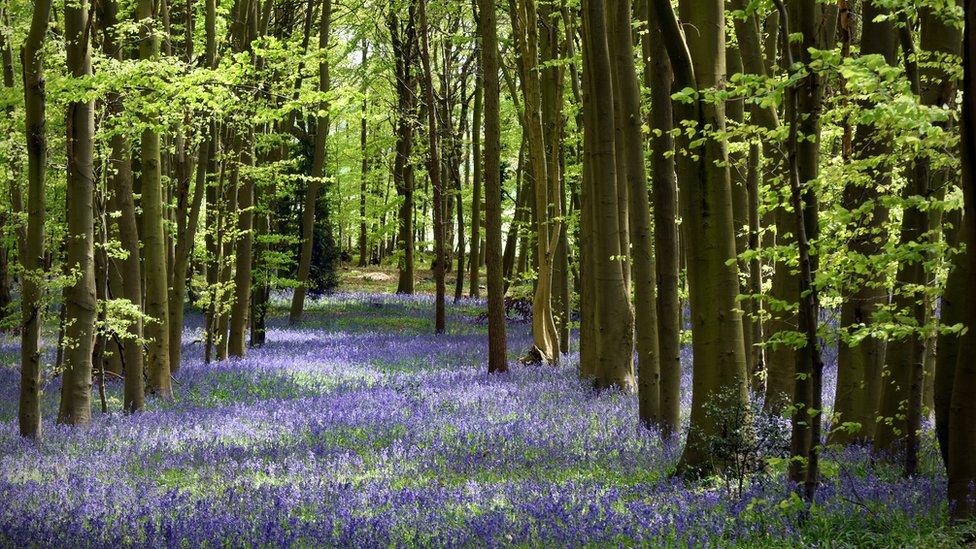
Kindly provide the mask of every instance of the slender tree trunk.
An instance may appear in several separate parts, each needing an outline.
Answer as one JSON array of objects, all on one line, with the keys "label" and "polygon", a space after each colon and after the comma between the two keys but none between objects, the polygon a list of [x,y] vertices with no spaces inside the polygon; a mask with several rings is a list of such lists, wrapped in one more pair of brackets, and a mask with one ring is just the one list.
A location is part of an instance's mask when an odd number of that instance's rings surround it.
[{"label": "slender tree trunk", "polygon": [[560,226],[558,219],[561,214],[554,190],[558,188],[558,174],[550,174],[543,122],[543,92],[540,78],[538,18],[536,0],[515,0],[516,17],[513,21],[513,31],[518,45],[521,63],[521,86],[525,101],[524,116],[534,195],[534,205],[537,222],[536,246],[537,276],[533,301],[533,347],[522,361],[550,363],[559,362],[559,345],[552,307],[552,275],[553,253]]},{"label": "slender tree trunk", "polygon": [[[792,390],[794,357],[792,347],[774,343],[768,350],[754,345],[764,342],[764,334],[792,329],[796,322],[790,313],[770,308],[772,319],[764,328],[757,317],[745,325],[752,330],[752,357],[747,364],[747,372],[751,377],[753,388],[759,393],[765,392],[764,409],[777,414],[787,402]],[[776,43],[779,15],[774,9],[766,19],[766,31],[771,38],[764,48],[758,15],[748,9],[748,3],[743,0],[732,0],[731,7],[744,15],[734,20],[738,50],[743,72],[764,77],[770,76],[777,51]],[[745,198],[747,202],[749,231],[747,240],[749,249],[759,249],[759,229],[760,223],[758,209],[761,162],[759,144],[753,143],[750,148],[745,184]],[[798,296],[794,296],[797,285],[795,278],[786,263],[777,263],[770,293],[775,299],[792,303],[798,300]],[[751,106],[751,121],[766,131],[775,131],[779,125],[778,115],[774,107],[755,104]],[[761,266],[759,258],[755,257],[749,264],[749,294],[756,295],[761,294]],[[779,234],[793,233],[790,216],[778,207],[772,215]],[[776,163],[781,154],[770,140],[763,140],[762,155],[767,162]],[[772,186],[778,176],[777,170],[767,168],[762,170],[765,184]],[[740,193],[737,224],[744,220]],[[762,304],[754,300],[752,312],[757,313]]]},{"label": "slender tree trunk", "polygon": [[426,6],[427,0],[418,0],[418,13],[420,28],[420,53],[423,75],[422,81],[425,98],[428,127],[428,140],[427,169],[433,191],[432,202],[435,257],[433,269],[435,281],[435,333],[439,334],[445,332],[445,241],[445,228],[443,186],[438,138],[438,129],[436,111],[436,105],[431,67],[431,59],[429,51],[430,29],[427,19]]},{"label": "slender tree trunk", "polygon": [[525,217],[525,203],[528,193],[522,181],[522,176],[524,164],[524,156],[525,144],[524,137],[521,142],[519,155],[516,167],[516,194],[514,206],[514,215],[507,232],[503,258],[504,280],[506,292],[510,284],[514,281],[516,265],[516,251],[519,233]]},{"label": "slender tree trunk", "polygon": [[[960,240],[963,236],[963,225],[962,212],[957,210],[949,213],[946,231],[946,243],[954,250],[944,291],[941,297],[941,313],[939,321],[940,325],[951,326],[966,322],[966,314],[968,303],[968,285],[970,280],[969,265],[967,258],[968,252],[959,250]],[[940,333],[937,345],[939,350],[935,372],[934,393],[935,431],[944,465],[949,469],[949,425],[951,413],[951,403],[955,373],[959,358],[962,336],[958,334]]]},{"label": "slender tree trunk", "polygon": [[[141,281],[138,225],[133,192],[133,176],[131,162],[131,151],[124,135],[113,135],[110,144],[110,157],[107,163],[110,194],[109,207],[118,214],[113,217],[122,248],[127,254],[125,258],[116,261],[121,292],[117,297],[126,299],[135,307],[141,310],[143,303],[143,290]],[[123,409],[129,413],[141,411],[144,406],[144,355],[141,340],[143,333],[142,318],[135,318],[130,322],[126,336],[121,340],[121,357],[125,367]],[[103,32],[103,49],[107,55],[121,61],[122,54],[114,28],[117,24],[118,3],[114,0],[105,0],[97,4]],[[111,94],[107,101],[113,117],[121,115],[121,101],[117,94]]]},{"label": "slender tree trunk", "polygon": [[[260,184],[255,184],[253,197],[254,209],[254,218],[255,250],[251,268],[254,278],[251,292],[249,321],[250,325],[250,337],[248,345],[253,348],[262,348],[266,342],[266,319],[269,306],[272,270],[266,255],[270,249],[267,240],[270,230],[269,210],[274,211],[273,205],[267,204],[274,198],[266,197],[265,191]],[[263,163],[270,158],[273,162],[280,160],[279,151],[272,151],[259,160]]]},{"label": "slender tree trunk", "polygon": [[[6,158],[13,176],[8,183],[7,191],[10,198],[10,212],[0,213],[0,238],[7,240],[9,234],[13,233],[18,252],[23,249],[23,233],[20,220],[14,223],[9,213],[22,214],[23,207],[22,198],[20,194],[19,170],[16,158]],[[10,250],[6,243],[0,246],[0,333],[6,331],[5,321],[12,303],[11,288],[11,259]],[[2,58],[3,86],[6,91],[13,91],[15,87],[15,82],[12,50],[8,39],[4,35],[0,35],[0,58]],[[14,105],[8,105],[5,109],[6,114],[12,119],[14,112]],[[4,9],[0,7],[0,21],[7,22],[7,17]]]},{"label": "slender tree trunk", "polygon": [[[201,143],[198,150],[199,157],[195,185],[183,228],[178,235],[174,257],[174,263],[170,291],[170,344],[171,372],[176,373],[181,366],[182,350],[182,337],[184,313],[184,301],[187,287],[189,263],[193,252],[195,238],[210,168],[211,144],[212,135]],[[208,128],[214,127],[208,123]]]},{"label": "slender tree trunk", "polygon": [[483,81],[485,134],[484,179],[485,183],[486,273],[488,301],[489,337],[488,364],[489,372],[496,373],[508,372],[507,353],[501,237],[501,202],[502,190],[500,176],[500,140],[501,136],[499,99],[500,95],[497,24],[494,0],[478,0],[478,30],[481,38],[479,67]]},{"label": "slender tree trunk", "polygon": [[366,267],[368,260],[368,231],[366,214],[367,198],[367,188],[369,165],[367,147],[367,109],[368,103],[366,75],[368,48],[367,42],[363,41],[361,67],[363,75],[363,81],[362,85],[363,99],[360,124],[361,174],[360,185],[359,218],[359,267]]},{"label": "slender tree trunk", "polygon": [[412,294],[414,290],[414,251],[415,247],[414,202],[413,198],[414,186],[414,175],[411,160],[413,137],[413,118],[415,114],[415,82],[412,72],[416,38],[415,25],[415,1],[411,0],[408,9],[408,17],[405,25],[401,25],[396,9],[390,9],[387,18],[387,23],[390,33],[394,58],[394,72],[397,97],[396,144],[393,174],[394,185],[401,198],[398,219],[399,241],[403,254],[398,263],[399,270],[397,292],[401,294]]},{"label": "slender tree trunk", "polygon": [[47,170],[46,105],[43,47],[51,6],[50,0],[41,0],[35,3],[29,32],[22,50],[22,57],[25,103],[25,128],[28,158],[28,183],[27,224],[24,254],[21,260],[23,266],[21,298],[22,317],[21,328],[21,379],[19,405],[19,426],[21,436],[37,439],[41,437],[40,384],[40,365],[41,286],[44,274],[45,175]]},{"label": "slender tree trunk", "polygon": [[234,282],[234,299],[231,314],[228,341],[228,355],[236,357],[243,357],[246,351],[246,333],[248,325],[249,302],[251,291],[253,252],[253,210],[254,182],[253,177],[247,170],[253,163],[253,134],[249,134],[244,141],[240,158],[244,173],[239,175],[240,181],[237,204],[237,233]]},{"label": "slender tree trunk", "polygon": [[[480,252],[481,245],[482,203],[482,182],[484,175],[482,167],[482,143],[481,139],[483,114],[484,77],[483,60],[479,60],[476,69],[472,128],[471,133],[472,144],[473,180],[471,216],[471,249],[469,263],[469,296],[475,298],[480,297],[480,268],[484,259]],[[485,55],[481,50],[485,39],[483,31],[481,34],[482,44],[478,46],[478,54],[482,59]]]},{"label": "slender tree trunk", "polygon": [[[144,251],[145,287],[145,313],[150,318],[144,328],[148,344],[147,360],[149,375],[149,392],[165,399],[172,398],[169,353],[168,285],[167,280],[166,247],[163,225],[165,213],[163,209],[163,193],[160,166],[160,135],[150,127],[142,130],[141,143],[141,182],[142,230],[140,234]],[[139,55],[142,60],[153,60],[159,55],[159,40],[153,32],[154,7],[152,0],[139,0],[135,16],[142,29],[143,36],[140,42]]]},{"label": "slender tree trunk", "polygon": [[221,184],[221,203],[218,236],[220,258],[215,291],[216,310],[214,339],[216,359],[222,361],[228,358],[228,339],[230,320],[230,309],[233,304],[234,287],[232,283],[234,262],[235,226],[235,217],[237,210],[237,198],[240,181],[240,171],[239,160],[241,152],[241,139],[235,127],[228,127],[226,141],[228,145],[227,154],[222,163],[223,174],[229,172],[225,182]]},{"label": "slender tree trunk", "polygon": [[[93,155],[94,145],[94,101],[73,101],[68,103],[66,120],[67,172],[66,214],[67,218],[67,268],[75,277],[75,283],[65,288],[65,313],[70,320],[65,327],[65,340],[64,369],[58,423],[81,425],[89,423],[91,418],[92,355],[95,334],[96,296],[94,265],[94,209],[93,205],[94,177]],[[64,16],[67,59],[67,66],[73,78],[83,78],[91,75],[90,26],[87,0],[65,6]]]},{"label": "slender tree trunk", "polygon": [[[822,90],[819,74],[809,69],[808,75],[789,89],[790,114],[788,144],[788,169],[790,185],[790,200],[793,211],[800,268],[799,287],[799,327],[805,338],[805,347],[797,351],[796,378],[794,388],[789,478],[795,482],[803,483],[805,499],[812,504],[818,482],[819,469],[818,464],[822,417],[822,363],[817,332],[818,328],[819,300],[817,288],[814,284],[814,262],[808,237],[816,238],[816,225],[810,221],[816,218],[815,201],[810,200],[810,184],[817,178],[819,163],[819,114]],[[809,49],[816,46],[821,18],[815,1],[803,0],[795,3],[796,10],[793,14],[803,37],[802,45],[797,47],[800,62],[810,68],[811,60]],[[784,38],[790,36],[790,17],[782,0],[774,0],[780,15]],[[792,67],[794,63],[793,49],[789,43],[784,43],[784,53],[787,66]]]},{"label": "slender tree trunk", "polygon": [[613,56],[614,88],[621,111],[618,116],[622,126],[622,141],[616,145],[622,149],[626,167],[626,187],[623,192],[628,193],[629,227],[632,248],[630,268],[632,272],[638,367],[639,418],[642,424],[649,427],[658,424],[660,416],[660,383],[661,369],[658,342],[658,324],[656,302],[656,275],[654,262],[652,229],[642,134],[643,121],[640,111],[640,88],[634,62],[630,0],[611,0],[608,4],[613,22],[611,29],[611,51]]},{"label": "slender tree trunk", "polygon": [[[170,371],[174,374],[180,370],[182,358],[182,341],[184,314],[184,303],[187,292],[189,264],[193,251],[206,184],[207,167],[211,153],[209,141],[214,137],[205,135],[197,150],[197,159],[199,166],[191,195],[191,185],[193,177],[193,160],[189,150],[190,142],[181,131],[176,134],[175,177],[178,185],[176,215],[177,232],[170,265],[169,298],[169,333]],[[193,61],[193,35],[195,28],[192,12],[192,5],[188,2],[184,13],[185,39],[184,44],[186,60]],[[207,29],[208,39],[211,29]]]},{"label": "slender tree trunk", "polygon": [[673,81],[671,66],[654,10],[650,9],[651,0],[640,0],[641,17],[648,22],[648,30],[642,36],[642,50],[644,58],[644,86],[650,89],[652,95],[648,127],[652,128],[651,157],[654,209],[654,237],[656,280],[657,286],[656,299],[660,364],[660,407],[659,424],[665,435],[677,432],[680,427],[680,399],[681,377],[680,349],[681,312],[679,294],[679,279],[678,196],[673,154],[674,148],[671,91]]},{"label": "slender tree trunk", "polygon": [[569,353],[569,293],[568,242],[565,223],[555,218],[565,213],[565,188],[563,168],[563,151],[565,120],[563,109],[564,78],[565,68],[557,61],[563,57],[563,43],[560,39],[558,12],[553,4],[543,2],[539,7],[539,53],[542,66],[540,78],[541,92],[541,117],[545,150],[548,193],[550,207],[547,216],[560,222],[550,231],[551,279],[550,302],[556,330],[555,335],[560,353]]},{"label": "slender tree trunk", "polygon": [[[750,278],[751,274],[749,263],[742,256],[749,251],[749,206],[748,155],[744,157],[741,152],[730,153],[730,172],[732,184],[733,226],[735,235],[736,253],[739,260],[740,284],[739,294],[749,295],[751,284]],[[755,372],[755,358],[756,344],[753,340],[753,324],[755,316],[752,299],[742,299],[739,304],[742,310],[743,334],[747,373]],[[745,108],[744,99],[740,97],[727,100],[725,104],[728,122],[740,127],[744,122]],[[744,68],[738,46],[726,45],[727,71],[729,75],[744,73]]]},{"label": "slender tree trunk", "polygon": [[[315,210],[322,181],[324,175],[327,150],[327,142],[330,128],[329,105],[326,101],[319,105],[319,114],[317,118],[314,150],[310,178],[304,203],[302,222],[302,239],[297,277],[298,286],[294,290],[289,317],[289,322],[294,325],[301,321],[310,270],[314,236]],[[319,91],[326,94],[331,88],[330,70],[327,53],[329,45],[332,9],[332,0],[323,0],[319,32],[319,49],[322,55],[319,65]]]}]

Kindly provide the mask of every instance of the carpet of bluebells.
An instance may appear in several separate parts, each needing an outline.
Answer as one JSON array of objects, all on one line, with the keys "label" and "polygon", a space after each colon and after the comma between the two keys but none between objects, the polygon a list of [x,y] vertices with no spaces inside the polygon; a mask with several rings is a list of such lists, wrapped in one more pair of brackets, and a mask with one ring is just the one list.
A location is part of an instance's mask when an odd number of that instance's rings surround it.
[{"label": "carpet of bluebells", "polygon": [[449,306],[448,334],[432,336],[431,298],[342,293],[313,302],[301,329],[286,326],[281,297],[264,349],[251,350],[246,359],[203,365],[200,319],[191,315],[184,336],[184,367],[175,377],[175,402],[149,401],[145,414],[121,415],[121,385],[110,380],[107,390],[110,414],[97,413],[90,428],[74,429],[53,425],[60,382],[51,379],[44,388],[45,433],[41,443],[24,442],[16,435],[17,345],[10,335],[0,345],[0,546],[100,547],[441,546],[764,546],[825,545],[928,546],[954,543],[956,532],[946,527],[945,479],[931,442],[927,441],[922,475],[906,480],[896,467],[873,462],[862,447],[828,451],[818,503],[807,514],[780,473],[785,465],[771,458],[768,473],[751,476],[743,485],[719,477],[692,482],[672,475],[681,443],[636,427],[636,397],[615,392],[595,393],[577,379],[575,354],[558,367],[520,366],[514,358],[530,344],[528,323],[511,321],[508,340],[514,369],[507,376],[486,376],[484,302],[466,301]]}]

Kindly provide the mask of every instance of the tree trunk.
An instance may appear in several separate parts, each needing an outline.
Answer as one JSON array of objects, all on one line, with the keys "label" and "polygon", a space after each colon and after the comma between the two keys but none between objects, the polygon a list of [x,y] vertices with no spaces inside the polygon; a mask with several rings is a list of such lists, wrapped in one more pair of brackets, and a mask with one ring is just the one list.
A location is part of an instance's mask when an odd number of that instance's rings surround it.
[{"label": "tree trunk", "polygon": [[[796,353],[796,380],[794,385],[789,480],[803,484],[805,501],[812,504],[818,482],[822,416],[822,365],[818,337],[819,297],[813,274],[816,268],[809,239],[817,237],[817,204],[810,186],[818,177],[820,129],[819,113],[821,108],[822,88],[820,77],[815,71],[808,69],[808,75],[788,89],[789,132],[787,141],[790,200],[793,211],[799,262],[799,330],[804,334],[805,346]],[[797,23],[797,29],[803,38],[800,44],[783,43],[786,66],[794,66],[794,46],[799,60],[806,68],[812,64],[810,49],[823,46],[817,41],[822,19],[819,6],[812,0],[803,0],[795,3],[796,10],[789,15],[782,0],[774,0],[780,14],[784,37],[790,36],[791,15]]]},{"label": "tree trunk", "polygon": [[244,357],[246,350],[246,333],[248,325],[249,301],[251,293],[251,270],[253,259],[253,211],[254,182],[253,177],[246,169],[253,164],[253,132],[244,141],[239,159],[245,171],[239,176],[240,181],[237,203],[237,233],[234,281],[234,298],[231,315],[228,342],[228,355],[235,357]]},{"label": "tree trunk", "polygon": [[[590,202],[591,214],[597,216],[593,220],[592,259],[594,267],[592,275],[596,281],[593,324],[595,338],[595,352],[587,357],[596,360],[594,365],[581,365],[581,370],[594,372],[597,388],[615,386],[627,391],[634,389],[633,356],[633,336],[634,322],[624,272],[626,268],[619,259],[623,253],[621,245],[618,196],[627,189],[618,190],[615,155],[612,72],[608,41],[607,12],[603,0],[588,0],[583,6],[583,28],[584,70],[589,99],[584,103],[585,119],[585,140],[589,141],[588,160],[592,170],[592,176],[584,179],[587,189],[584,199]],[[603,180],[597,184],[597,173]]]},{"label": "tree trunk", "polygon": [[504,297],[504,291],[501,238],[501,204],[502,190],[500,176],[500,141],[501,137],[499,96],[500,91],[497,29],[495,2],[491,0],[478,0],[479,11],[478,28],[482,43],[480,49],[480,71],[483,79],[484,95],[485,147],[484,153],[486,266],[486,278],[488,299],[489,341],[488,368],[491,373],[503,373],[508,371]]},{"label": "tree trunk", "polygon": [[[517,42],[521,61],[521,86],[524,97],[524,115],[529,158],[534,190],[534,205],[537,222],[536,247],[537,276],[533,301],[533,348],[524,356],[523,361],[550,363],[559,362],[559,343],[552,308],[552,275],[553,253],[559,230],[561,213],[556,195],[558,188],[558,173],[550,174],[543,123],[543,96],[539,60],[539,24],[535,0],[516,0],[516,16],[513,20],[513,33]],[[553,94],[552,99],[557,99],[559,95]]]},{"label": "tree trunk", "polygon": [[432,226],[434,234],[435,258],[433,268],[435,283],[435,333],[439,334],[445,332],[445,230],[443,186],[438,138],[438,128],[436,112],[436,105],[431,67],[431,59],[429,51],[430,28],[427,20],[426,7],[427,0],[419,0],[418,7],[420,30],[420,56],[422,64],[423,77],[422,81],[426,107],[428,132],[427,170],[433,192],[432,199]]},{"label": "tree trunk", "polygon": [[[841,422],[859,423],[862,427],[855,433],[839,431],[832,434],[832,442],[845,443],[860,439],[873,439],[881,389],[881,373],[885,355],[885,342],[868,335],[856,345],[846,344],[843,333],[839,349],[835,411]],[[842,203],[843,207],[852,211],[862,208],[864,203],[874,203],[865,216],[855,218],[853,228],[856,232],[849,249],[857,256],[869,257],[881,253],[882,232],[888,217],[888,209],[880,199],[879,189],[887,185],[891,176],[883,162],[879,167],[870,169],[868,183],[859,185],[853,182],[846,185]],[[885,273],[872,272],[850,281],[850,287],[842,289],[841,327],[851,338],[864,330],[870,330],[875,311],[888,300],[888,291],[885,285]],[[863,3],[861,55],[882,54],[890,65],[894,65],[896,52],[895,31],[890,20],[874,21],[878,17],[888,12],[873,2]],[[890,147],[882,131],[870,124],[858,125],[853,141],[852,151],[856,160],[867,161],[888,155]]]},{"label": "tree trunk", "polygon": [[[149,392],[165,399],[172,398],[169,353],[168,285],[167,280],[166,247],[163,226],[164,219],[162,185],[160,167],[160,135],[151,128],[145,128],[141,136],[141,170],[142,242],[144,254],[145,290],[145,313],[150,318],[143,329],[148,342],[147,362],[149,373]],[[151,29],[154,16],[153,0],[139,0],[136,12],[137,22],[141,24],[143,34],[139,48],[140,59],[153,61],[159,54],[159,41]]]},{"label": "tree trunk", "polygon": [[35,3],[30,29],[22,50],[22,57],[25,103],[25,129],[28,159],[28,182],[27,225],[24,252],[21,262],[23,267],[21,298],[22,317],[21,326],[21,379],[19,405],[19,426],[21,436],[37,439],[41,437],[40,384],[40,330],[42,310],[41,291],[44,272],[45,177],[47,168],[46,109],[43,45],[52,3],[48,0],[41,0]]},{"label": "tree trunk", "polygon": [[[976,431],[973,427],[976,421],[976,362],[972,358],[976,336],[971,329],[962,338],[954,377],[948,427],[949,441],[948,493],[952,517],[957,520],[972,519],[976,514],[976,506],[973,502],[973,484],[976,480]],[[976,244],[976,1],[964,0],[965,26],[962,49],[963,63],[963,99],[961,123],[961,155],[962,173],[961,184],[964,195],[964,214],[962,240],[970,251],[966,258],[969,273],[976,272],[976,254],[971,251]],[[972,286],[968,285],[965,292],[964,307],[965,324],[970,327],[976,326],[976,301],[972,296]]]},{"label": "tree trunk", "polygon": [[414,19],[414,0],[408,6],[408,18],[405,26],[401,26],[396,9],[389,10],[387,21],[390,32],[394,57],[395,86],[397,94],[396,147],[393,172],[394,185],[402,201],[399,209],[398,222],[399,240],[403,255],[399,260],[397,294],[412,294],[414,290],[414,251],[415,247],[414,204],[413,196],[414,188],[414,175],[411,160],[413,137],[413,119],[416,110],[414,89],[415,83],[412,73],[416,37]]},{"label": "tree trunk", "polygon": [[[924,339],[920,330],[914,330],[905,337],[891,341],[884,372],[879,416],[885,418],[878,426],[875,438],[875,449],[891,450],[898,449],[904,450],[906,475],[916,476],[918,465],[919,433],[922,427],[922,411],[924,372]],[[918,327],[925,326],[926,314],[924,292],[912,288],[924,288],[926,281],[924,263],[920,260],[907,260],[899,264],[893,301],[895,308],[913,320]],[[909,204],[904,208],[899,244],[905,247],[928,243],[929,216],[926,208]],[[930,163],[927,157],[921,156],[914,160],[903,194],[906,201],[920,200],[928,201],[930,190]],[[913,37],[904,16],[897,32],[900,36],[906,74],[911,84],[912,92],[921,97],[920,78]],[[894,412],[891,416],[884,415],[889,411]]]},{"label": "tree trunk", "polygon": [[[743,259],[743,255],[749,251],[750,224],[748,156],[743,157],[741,152],[729,155],[731,181],[732,185],[733,225],[740,277],[739,294],[749,295],[752,284],[750,279],[751,273],[749,262]],[[743,333],[747,375],[756,370],[757,342],[753,341],[755,316],[754,307],[754,300],[746,298],[739,302],[742,310]],[[740,97],[727,100],[725,104],[728,121],[739,127],[744,123],[745,108],[744,99]],[[745,72],[738,46],[726,45],[727,74],[739,74]]]},{"label": "tree trunk", "polygon": [[614,88],[621,110],[618,115],[622,128],[622,141],[616,145],[623,150],[626,167],[626,187],[623,191],[628,194],[629,230],[632,247],[630,268],[632,272],[638,370],[639,417],[641,424],[649,427],[658,423],[660,416],[660,382],[661,370],[658,341],[658,324],[656,304],[656,276],[653,252],[653,240],[642,134],[643,121],[640,111],[640,88],[634,62],[630,0],[612,0],[608,4],[613,22],[611,29],[611,51],[613,56]]},{"label": "tree trunk", "polygon": [[[693,375],[691,424],[680,467],[694,473],[706,470],[709,462],[705,441],[719,431],[718,418],[708,412],[708,406],[722,395],[744,408],[748,404],[741,316],[737,305],[738,281],[732,220],[731,186],[725,141],[709,139],[699,151],[697,159],[682,154],[682,174],[696,174],[696,178],[682,183],[683,223],[687,254],[687,271],[693,335]],[[717,0],[706,3],[684,1],[680,3],[682,18],[695,28],[713,31],[682,36],[670,4],[662,0],[654,0],[654,7],[679,88],[708,89],[722,85],[725,72],[725,41],[723,32],[725,17],[724,4]],[[725,105],[700,98],[691,104],[676,102],[674,106],[680,119],[695,122],[699,129],[710,127],[719,133],[725,129]],[[681,146],[687,147],[687,138],[683,136]]]},{"label": "tree trunk", "polygon": [[[115,135],[111,138],[108,183],[110,189],[109,208],[119,213],[113,217],[122,249],[128,254],[124,259],[116,260],[121,292],[116,296],[127,300],[140,311],[143,305],[143,290],[141,281],[139,239],[133,188],[133,176],[131,162],[131,151],[124,135]],[[124,381],[123,410],[129,413],[141,411],[144,406],[144,360],[142,343],[143,329],[142,318],[135,318],[130,322],[126,336],[121,340],[121,356],[125,371]],[[108,56],[118,60],[122,60],[122,51],[115,39],[116,33],[114,28],[117,24],[118,3],[114,0],[99,2],[99,18],[103,27],[103,49]],[[111,94],[107,101],[114,117],[121,114],[121,102],[117,94]]]},{"label": "tree trunk", "polygon": [[527,191],[522,181],[524,162],[525,141],[523,131],[523,138],[520,144],[520,150],[516,167],[516,195],[514,203],[514,215],[507,232],[503,258],[504,282],[506,291],[514,280],[516,264],[516,251],[519,234],[525,213],[524,203],[527,199]]},{"label": "tree trunk", "polygon": [[[480,297],[480,267],[484,258],[481,254],[482,194],[482,181],[484,174],[482,167],[482,145],[481,136],[482,132],[484,83],[483,59],[478,62],[476,69],[473,114],[473,122],[471,131],[473,172],[472,182],[471,233],[471,240],[469,264],[469,296],[475,298]],[[478,48],[478,54],[482,59],[484,55],[482,50],[485,37],[482,31],[482,44]]]},{"label": "tree trunk", "polygon": [[[324,101],[319,104],[319,113],[317,117],[314,150],[310,178],[305,198],[302,219],[302,239],[297,277],[298,286],[294,290],[288,321],[293,325],[300,322],[303,313],[305,297],[311,265],[315,219],[315,211],[322,179],[324,175],[327,150],[327,143],[330,127],[329,104]],[[322,58],[319,64],[319,91],[326,94],[331,89],[330,68],[327,55],[329,45],[332,9],[332,0],[323,0],[319,31],[319,48]]]},{"label": "tree trunk", "polygon": [[659,425],[665,435],[669,436],[680,429],[680,400],[681,378],[680,349],[681,311],[679,295],[680,279],[679,275],[678,198],[673,152],[674,148],[671,91],[673,81],[671,66],[654,10],[650,9],[652,0],[640,0],[641,17],[648,22],[648,29],[642,36],[642,53],[644,57],[644,86],[650,89],[652,95],[648,126],[652,128],[651,155],[654,223],[655,275],[657,286],[656,298],[660,367],[660,406]]},{"label": "tree trunk", "polygon": [[[950,213],[947,219],[946,236],[947,245],[957,251],[953,254],[945,288],[941,298],[941,313],[939,324],[943,326],[952,326],[966,322],[966,314],[968,303],[968,284],[971,279],[966,251],[959,251],[960,240],[963,236],[963,225],[962,212],[957,210]],[[940,333],[937,344],[939,350],[935,372],[934,393],[935,432],[939,443],[940,453],[947,470],[949,466],[949,427],[952,393],[956,369],[959,359],[962,336],[958,334]]]},{"label": "tree trunk", "polygon": [[[7,190],[10,198],[10,212],[0,213],[0,237],[7,241],[8,235],[13,234],[13,241],[18,250],[18,259],[23,248],[24,242],[24,234],[20,219],[15,224],[9,214],[23,214],[23,205],[20,187],[18,155],[8,155],[15,158],[4,158],[8,163],[13,177],[8,181],[9,186]],[[11,260],[10,250],[6,242],[0,246],[0,332],[6,331],[8,325],[4,323],[12,305],[11,285]],[[12,92],[15,87],[15,81],[12,48],[6,36],[0,34],[0,56],[2,60],[3,86],[6,90]],[[11,120],[14,115],[14,105],[10,104],[4,110]],[[0,20],[6,21],[5,9],[0,8]]]},{"label": "tree trunk", "polygon": [[368,127],[367,112],[368,103],[366,74],[367,68],[368,43],[363,41],[361,66],[363,82],[362,87],[363,97],[360,126],[361,172],[360,185],[359,218],[359,267],[366,267],[368,262],[368,231],[366,214],[367,198],[367,188],[369,165],[367,146],[367,131]]},{"label": "tree trunk", "polygon": [[[94,210],[93,206],[94,176],[93,156],[94,144],[94,101],[82,101],[68,102],[66,120],[67,174],[66,214],[67,218],[66,268],[76,276],[74,284],[65,288],[65,312],[70,321],[66,324],[61,400],[57,422],[72,425],[87,425],[91,419],[92,354],[94,342],[96,313],[96,295],[94,265]],[[64,15],[67,61],[67,67],[74,79],[91,76],[90,27],[87,0],[65,6]]]}]

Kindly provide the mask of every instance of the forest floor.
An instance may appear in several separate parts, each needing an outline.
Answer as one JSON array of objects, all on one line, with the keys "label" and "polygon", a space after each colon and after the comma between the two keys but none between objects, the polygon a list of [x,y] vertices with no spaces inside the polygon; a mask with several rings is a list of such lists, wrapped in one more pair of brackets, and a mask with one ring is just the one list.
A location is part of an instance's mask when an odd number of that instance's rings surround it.
[{"label": "forest floor", "polygon": [[[556,367],[515,366],[508,376],[486,376],[486,331],[481,300],[448,305],[448,334],[432,335],[432,297],[380,294],[374,286],[368,292],[339,294],[313,301],[301,329],[287,327],[284,297],[277,297],[266,348],[250,350],[246,359],[203,365],[199,315],[190,315],[184,336],[184,368],[175,375],[175,402],[149,401],[145,414],[122,416],[120,382],[107,384],[109,414],[100,414],[96,389],[94,423],[85,429],[54,426],[59,381],[52,378],[44,390],[45,433],[41,443],[25,442],[16,435],[17,347],[11,335],[0,339],[0,529],[0,546],[118,547],[277,546],[479,546],[684,545],[789,546],[798,545],[945,546],[956,542],[960,533],[946,525],[945,478],[929,434],[923,456],[923,475],[906,480],[896,467],[873,462],[862,447],[830,451],[824,462],[825,478],[818,503],[808,515],[783,479],[783,459],[767,459],[765,472],[747,478],[741,488],[734,473],[695,483],[671,476],[681,445],[637,426],[636,397],[612,391],[595,393],[577,379],[575,354]],[[513,359],[530,344],[529,325],[513,321],[509,327],[509,350]]]}]

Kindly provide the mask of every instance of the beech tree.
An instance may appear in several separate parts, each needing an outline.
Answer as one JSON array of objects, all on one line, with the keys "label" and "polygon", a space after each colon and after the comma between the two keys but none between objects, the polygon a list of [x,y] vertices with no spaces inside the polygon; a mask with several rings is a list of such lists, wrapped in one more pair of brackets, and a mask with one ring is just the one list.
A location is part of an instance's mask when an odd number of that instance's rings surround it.
[{"label": "beech tree", "polygon": [[[302,230],[302,239],[297,277],[297,284],[292,299],[289,320],[293,325],[300,321],[304,310],[304,303],[312,257],[316,203],[325,173],[327,146],[330,128],[329,103],[324,99],[320,104],[315,128],[314,154],[304,202],[301,226]],[[331,24],[332,0],[323,0],[319,26],[319,41],[318,46],[322,56],[319,65],[319,93],[328,94],[331,88],[331,83],[328,54]]]},{"label": "beech tree", "polygon": [[41,297],[44,264],[45,178],[47,168],[46,105],[43,46],[48,27],[51,5],[50,1],[42,0],[35,5],[28,34],[21,53],[23,68],[26,133],[28,168],[27,226],[24,236],[21,260],[23,266],[21,295],[21,378],[19,408],[19,429],[22,436],[35,439],[41,436],[40,384],[41,374],[40,328],[42,320]]},{"label": "beech tree", "polygon": [[[737,306],[738,280],[732,219],[731,185],[727,162],[726,144],[721,140],[709,139],[693,154],[685,149],[678,160],[686,166],[679,172],[698,176],[682,185],[683,219],[686,225],[687,270],[694,353],[691,425],[682,460],[682,467],[692,470],[704,468],[708,461],[704,441],[718,430],[717,418],[707,413],[707,404],[724,392],[732,393],[734,402],[746,404],[747,388],[741,314]],[[682,34],[669,3],[656,1],[653,7],[667,47],[677,86],[697,93],[674,103],[677,119],[693,123],[699,132],[708,127],[721,131],[725,126],[724,105],[720,102],[709,102],[702,92],[722,85],[725,77],[725,33]],[[711,2],[703,6],[682,1],[679,5],[683,20],[697,28],[723,28],[725,15],[723,2]],[[685,137],[679,147],[687,149],[690,143]]]}]

